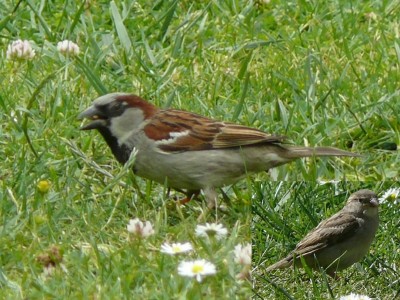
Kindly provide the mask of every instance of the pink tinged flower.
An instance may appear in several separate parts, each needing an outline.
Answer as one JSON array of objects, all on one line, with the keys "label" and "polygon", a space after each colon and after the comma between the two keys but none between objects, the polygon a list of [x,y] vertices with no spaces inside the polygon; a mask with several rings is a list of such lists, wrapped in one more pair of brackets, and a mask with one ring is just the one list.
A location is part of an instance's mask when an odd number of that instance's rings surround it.
[{"label": "pink tinged flower", "polygon": [[244,245],[240,244],[236,245],[234,249],[234,262],[240,264],[244,266],[250,266],[252,261],[252,247],[250,243],[248,243]]},{"label": "pink tinged flower", "polygon": [[193,249],[192,245],[188,242],[184,243],[172,243],[171,245],[166,243],[164,243],[161,247],[161,252],[166,254],[173,255],[181,253],[189,252],[193,250]]},{"label": "pink tinged flower", "polygon": [[31,45],[29,41],[25,40],[16,40],[9,44],[6,53],[7,59],[16,60],[16,59],[27,60],[32,59],[35,55],[35,51],[33,50]]},{"label": "pink tinged flower", "polygon": [[196,235],[200,237],[208,237],[206,238],[214,237],[219,240],[225,238],[228,232],[226,228],[224,228],[222,224],[212,223],[207,223],[204,225],[197,225],[197,226],[195,230]]},{"label": "pink tinged flower", "polygon": [[204,276],[217,274],[216,273],[216,269],[215,265],[203,259],[202,260],[188,261],[181,262],[178,267],[178,274],[182,276],[196,278],[197,282],[201,282]]},{"label": "pink tinged flower", "polygon": [[67,40],[63,40],[65,41],[62,41],[57,44],[57,48],[62,54],[67,55],[75,56],[79,55],[80,51],[79,46],[75,43],[71,41]]},{"label": "pink tinged flower", "polygon": [[145,238],[149,237],[150,235],[154,234],[154,230],[151,223],[148,221],[143,222],[141,221],[137,218],[130,220],[128,226],[127,224],[127,228],[128,232],[138,237]]}]

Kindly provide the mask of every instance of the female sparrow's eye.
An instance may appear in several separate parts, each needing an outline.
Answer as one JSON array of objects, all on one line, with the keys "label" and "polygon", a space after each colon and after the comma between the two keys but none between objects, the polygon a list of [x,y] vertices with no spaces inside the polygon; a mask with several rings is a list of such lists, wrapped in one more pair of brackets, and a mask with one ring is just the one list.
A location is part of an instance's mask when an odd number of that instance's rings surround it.
[{"label": "female sparrow's eye", "polygon": [[358,200],[360,201],[359,202],[363,204],[369,204],[370,200],[367,198],[362,198]]}]

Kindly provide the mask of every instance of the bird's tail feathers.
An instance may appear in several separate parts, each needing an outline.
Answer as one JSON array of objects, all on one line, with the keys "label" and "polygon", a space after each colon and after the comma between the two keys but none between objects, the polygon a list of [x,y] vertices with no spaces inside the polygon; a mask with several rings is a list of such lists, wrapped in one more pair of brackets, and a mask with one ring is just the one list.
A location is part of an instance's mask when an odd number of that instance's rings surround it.
[{"label": "bird's tail feathers", "polygon": [[266,269],[266,272],[272,271],[278,269],[286,268],[291,266],[292,264],[292,260],[287,258],[285,258],[280,261],[270,266]]},{"label": "bird's tail feathers", "polygon": [[357,153],[350,152],[343,150],[331,147],[317,147],[313,148],[311,147],[307,147],[289,146],[291,147],[286,147],[291,151],[288,151],[288,153],[293,159],[298,158],[306,157],[321,156],[341,156],[356,157],[360,157],[361,155]]}]

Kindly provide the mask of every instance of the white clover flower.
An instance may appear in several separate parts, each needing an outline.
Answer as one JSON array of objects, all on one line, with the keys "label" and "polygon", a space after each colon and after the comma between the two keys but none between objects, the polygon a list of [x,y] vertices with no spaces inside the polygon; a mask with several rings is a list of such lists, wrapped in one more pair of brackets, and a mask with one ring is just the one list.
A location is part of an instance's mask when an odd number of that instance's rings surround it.
[{"label": "white clover flower", "polygon": [[317,183],[320,185],[331,184],[335,186],[336,186],[342,181],[338,180],[317,180]]},{"label": "white clover flower", "polygon": [[240,244],[236,245],[234,249],[234,259],[235,263],[242,264],[240,265],[246,266],[250,266],[252,261],[252,245],[249,243],[248,243],[244,245]]},{"label": "white clover flower", "polygon": [[370,13],[365,13],[364,16],[366,20],[375,21],[377,20],[377,15],[373,12],[368,12]]},{"label": "white clover flower", "polygon": [[400,201],[400,188],[391,188],[385,192],[381,198],[379,198],[380,203],[390,202],[399,203]]},{"label": "white clover flower", "polygon": [[178,267],[178,274],[182,276],[191,277],[195,277],[198,282],[201,282],[203,277],[207,275],[211,275],[216,274],[216,269],[215,265],[203,259],[201,260],[189,261],[185,262],[185,261],[180,263]]},{"label": "white clover flower", "polygon": [[80,51],[79,46],[75,43],[71,41],[67,40],[63,40],[65,41],[62,41],[57,44],[57,48],[62,54],[67,55],[75,56],[79,55]]},{"label": "white clover flower", "polygon": [[364,295],[360,295],[352,293],[350,294],[345,296],[341,296],[339,300],[373,300],[369,297]]},{"label": "white clover flower", "polygon": [[128,232],[142,238],[146,238],[151,235],[154,234],[154,230],[151,223],[148,221],[143,222],[141,221],[137,218],[130,220],[128,226],[127,224],[127,228]]},{"label": "white clover flower", "polygon": [[226,228],[224,228],[222,224],[212,223],[207,223],[204,225],[197,225],[197,226],[195,230],[196,235],[200,237],[215,237],[219,240],[225,237],[227,237],[226,236],[228,232]]},{"label": "white clover flower", "polygon": [[161,252],[164,253],[171,255],[188,252],[193,250],[193,249],[192,245],[188,242],[184,243],[172,243],[171,245],[166,243],[164,243],[161,247]]},{"label": "white clover flower", "polygon": [[15,60],[16,59],[27,60],[32,59],[35,55],[35,51],[33,50],[31,45],[29,41],[25,40],[16,40],[9,44],[6,53],[7,59]]}]

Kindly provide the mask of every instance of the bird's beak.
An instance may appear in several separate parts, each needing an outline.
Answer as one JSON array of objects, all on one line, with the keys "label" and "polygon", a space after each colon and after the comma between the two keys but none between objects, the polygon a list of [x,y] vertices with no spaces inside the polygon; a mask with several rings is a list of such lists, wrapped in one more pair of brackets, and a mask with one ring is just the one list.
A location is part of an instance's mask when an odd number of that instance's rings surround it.
[{"label": "bird's beak", "polygon": [[93,121],[87,125],[80,128],[82,130],[87,130],[96,129],[100,127],[106,126],[106,117],[93,105],[89,107],[89,108],[82,112],[78,115],[78,119],[81,120],[87,118],[91,120]]},{"label": "bird's beak", "polygon": [[370,201],[370,205],[373,207],[377,207],[379,206],[379,202],[378,198],[372,198]]}]

